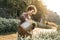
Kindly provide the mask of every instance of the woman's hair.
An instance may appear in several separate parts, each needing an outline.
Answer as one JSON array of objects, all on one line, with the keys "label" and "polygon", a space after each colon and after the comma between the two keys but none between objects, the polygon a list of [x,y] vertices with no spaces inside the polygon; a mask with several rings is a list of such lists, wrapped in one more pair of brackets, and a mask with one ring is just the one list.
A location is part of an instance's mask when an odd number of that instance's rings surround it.
[{"label": "woman's hair", "polygon": [[34,14],[38,13],[37,12],[37,10],[35,6],[34,5],[30,5],[27,7],[27,11],[29,11],[34,10]]},{"label": "woman's hair", "polygon": [[34,10],[34,11],[36,10],[32,7],[30,7],[26,10],[29,11]]}]

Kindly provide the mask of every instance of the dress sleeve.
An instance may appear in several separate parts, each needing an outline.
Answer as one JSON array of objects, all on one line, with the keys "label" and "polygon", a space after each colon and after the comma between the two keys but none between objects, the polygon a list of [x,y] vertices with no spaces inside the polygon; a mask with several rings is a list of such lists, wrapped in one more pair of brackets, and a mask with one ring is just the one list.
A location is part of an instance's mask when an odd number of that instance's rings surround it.
[{"label": "dress sleeve", "polygon": [[23,13],[22,14],[20,17],[21,22],[24,22],[25,21],[25,17]]}]

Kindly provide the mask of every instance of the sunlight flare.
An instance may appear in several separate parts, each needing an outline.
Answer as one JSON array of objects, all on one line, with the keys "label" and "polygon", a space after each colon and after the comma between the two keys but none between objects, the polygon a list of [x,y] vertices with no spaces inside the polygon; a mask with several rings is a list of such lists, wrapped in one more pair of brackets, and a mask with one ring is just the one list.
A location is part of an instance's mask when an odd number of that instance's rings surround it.
[{"label": "sunlight flare", "polygon": [[60,0],[42,0],[45,5],[47,5],[47,9],[51,10],[55,12],[57,12],[58,15],[60,15],[60,7],[59,3],[60,5]]}]

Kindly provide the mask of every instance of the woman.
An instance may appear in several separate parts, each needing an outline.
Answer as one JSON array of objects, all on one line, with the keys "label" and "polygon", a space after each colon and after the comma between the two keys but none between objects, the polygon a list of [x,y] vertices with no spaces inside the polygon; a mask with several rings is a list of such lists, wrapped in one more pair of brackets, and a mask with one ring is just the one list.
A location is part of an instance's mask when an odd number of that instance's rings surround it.
[{"label": "woman", "polygon": [[22,13],[22,16],[21,14],[20,18],[22,24],[24,21],[30,21],[31,22],[32,21],[31,16],[36,14],[37,12],[37,10],[35,6],[33,5],[31,5],[27,7],[27,11]]},{"label": "woman", "polygon": [[[20,16],[21,24],[23,24],[25,21],[31,22],[32,24],[34,26],[32,27],[32,31],[35,28],[35,24],[33,22],[31,18],[32,15],[35,15],[37,13],[37,10],[36,7],[34,5],[31,5],[27,7],[27,11],[22,13],[22,15]],[[25,36],[25,35],[27,36],[27,35],[32,35],[28,33],[27,31],[24,30],[22,27],[19,26],[19,28],[18,28],[18,32],[21,36]],[[22,29],[23,29],[23,30]],[[22,31],[21,30],[22,30]],[[24,30],[24,31],[23,30]],[[29,31],[30,31],[30,30]]]}]

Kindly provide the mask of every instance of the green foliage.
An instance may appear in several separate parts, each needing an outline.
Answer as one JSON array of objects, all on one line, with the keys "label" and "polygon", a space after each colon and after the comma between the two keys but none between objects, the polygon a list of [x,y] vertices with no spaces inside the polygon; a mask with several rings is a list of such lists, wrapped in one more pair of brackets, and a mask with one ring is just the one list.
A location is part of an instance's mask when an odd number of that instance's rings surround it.
[{"label": "green foliage", "polygon": [[[2,6],[3,5],[3,7],[4,7],[8,9],[8,8],[11,9],[11,10],[7,10],[10,11],[10,13],[13,18],[16,18],[18,16],[19,17],[22,12],[26,11],[27,6],[28,6],[32,4],[32,5],[35,5],[37,9],[37,11],[38,11],[36,15],[32,16],[32,19],[34,19],[36,21],[39,22],[41,18],[44,18],[45,16],[44,16],[47,11],[46,7],[43,4],[41,0],[39,1],[38,0],[2,0],[2,1],[0,1]],[[5,6],[6,6],[6,7]],[[12,10],[12,11],[11,10]],[[9,13],[8,14],[9,14]],[[43,17],[42,17],[43,16]]]},{"label": "green foliage", "polygon": [[57,29],[60,33],[60,26],[59,24]]},{"label": "green foliage", "polygon": [[37,27],[40,28],[51,29],[51,27],[42,23],[37,22]]},{"label": "green foliage", "polygon": [[[20,0],[4,0],[0,1],[1,2],[0,5],[1,3],[0,8],[4,8],[9,9],[7,11],[9,12],[5,13],[6,14],[5,17],[7,14],[7,13],[12,15],[8,15],[11,16],[13,18],[19,17],[21,13],[25,10],[27,5],[26,4],[24,1]],[[2,14],[4,15],[4,13]]]},{"label": "green foliage", "polygon": [[27,5],[24,1],[20,0],[11,0],[7,1],[8,3],[8,8],[11,8],[13,11],[13,16],[20,16],[21,13],[25,10]]},{"label": "green foliage", "polygon": [[17,31],[17,27],[18,27],[20,21],[16,19],[10,19],[0,18],[0,34],[2,34],[12,32],[16,32]]}]

